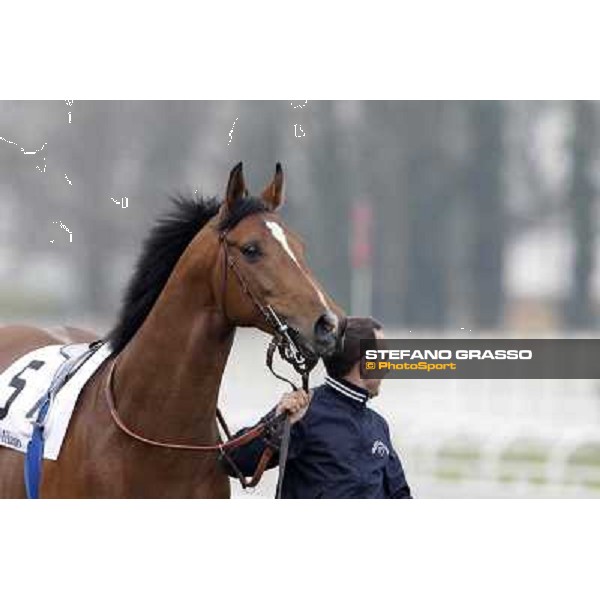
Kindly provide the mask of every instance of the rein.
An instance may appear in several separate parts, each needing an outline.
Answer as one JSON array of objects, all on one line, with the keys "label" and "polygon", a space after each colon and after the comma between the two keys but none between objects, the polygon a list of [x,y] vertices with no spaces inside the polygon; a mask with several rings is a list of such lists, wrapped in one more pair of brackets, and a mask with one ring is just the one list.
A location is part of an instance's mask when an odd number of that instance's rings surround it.
[{"label": "rein", "polygon": [[108,406],[111,416],[120,430],[129,436],[139,441],[151,446],[170,449],[181,450],[204,451],[223,451],[244,445],[259,437],[275,420],[262,423],[252,428],[240,436],[233,438],[226,442],[206,445],[182,444],[167,442],[163,442],[144,437],[131,429],[123,422],[118,413],[115,403],[115,398],[113,389],[114,373],[117,363],[114,359],[110,366],[105,385],[105,393]]},{"label": "rein", "polygon": [[[217,406],[217,418],[228,439],[226,442],[205,445],[185,444],[157,441],[146,437],[134,431],[123,422],[117,411],[114,392],[114,373],[117,363],[116,357],[111,364],[105,382],[105,395],[110,414],[117,427],[128,436],[149,446],[178,450],[187,450],[203,452],[220,452],[232,467],[243,488],[256,486],[268,466],[275,451],[271,446],[267,446],[260,458],[256,471],[251,478],[245,478],[226,451],[245,445],[262,436],[269,431],[278,431],[283,423],[283,429],[279,454],[279,479],[277,485],[276,498],[280,498],[290,438],[291,423],[289,414],[283,413],[260,423],[239,436],[232,437],[219,408]],[[275,377],[290,384],[294,391],[298,389],[292,381],[274,371],[273,366],[274,353],[277,348],[282,358],[293,366],[302,377],[302,388],[308,393],[310,372],[317,362],[314,358],[305,356],[290,335],[288,325],[282,321],[270,305],[263,305],[252,291],[234,259],[229,253],[226,237],[228,230],[219,234],[219,242],[223,249],[224,263],[221,296],[221,309],[227,320],[226,297],[227,274],[229,269],[233,271],[240,284],[242,289],[262,315],[266,322],[275,332],[267,350],[266,364]]]}]

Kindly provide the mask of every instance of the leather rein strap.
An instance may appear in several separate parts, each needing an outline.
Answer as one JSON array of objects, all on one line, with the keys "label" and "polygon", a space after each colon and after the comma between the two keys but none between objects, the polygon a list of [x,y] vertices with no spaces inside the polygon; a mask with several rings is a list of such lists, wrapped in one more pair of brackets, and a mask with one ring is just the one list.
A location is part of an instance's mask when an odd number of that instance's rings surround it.
[{"label": "leather rein strap", "polygon": [[120,430],[129,436],[145,444],[162,448],[181,450],[204,451],[223,451],[247,444],[261,435],[272,422],[264,422],[252,428],[243,434],[223,443],[205,445],[183,444],[167,442],[163,442],[147,438],[135,432],[124,423],[119,415],[115,404],[115,400],[113,388],[114,372],[116,367],[116,360],[112,360],[105,383],[105,394],[109,410],[112,418]]},{"label": "leather rein strap", "polygon": [[[290,438],[291,423],[289,413],[283,413],[260,423],[239,436],[232,437],[221,413],[217,407],[217,417],[228,439],[226,442],[203,445],[164,442],[147,438],[134,431],[124,423],[117,411],[114,392],[114,373],[117,363],[116,357],[111,363],[105,382],[105,395],[110,414],[114,422],[121,431],[130,437],[150,446],[171,449],[209,452],[213,451],[220,452],[233,469],[243,488],[256,486],[268,466],[275,451],[270,445],[263,451],[256,470],[251,478],[246,478],[228,455],[226,451],[248,444],[273,427],[278,428],[283,421],[283,431],[279,453],[279,479],[277,485],[276,499],[280,497]],[[265,306],[258,300],[242,275],[234,259],[228,253],[226,236],[228,232],[224,230],[218,238],[223,249],[224,260],[221,300],[223,314],[227,320],[226,303],[226,295],[227,273],[229,269],[233,271],[244,292],[248,296],[267,322],[276,332],[267,352],[267,366],[276,377],[289,383],[295,391],[297,387],[289,380],[273,371],[272,362],[275,348],[279,348],[282,355],[301,374],[303,389],[308,393],[308,377],[313,365],[309,364],[289,335],[287,324],[281,321],[270,305]]]}]

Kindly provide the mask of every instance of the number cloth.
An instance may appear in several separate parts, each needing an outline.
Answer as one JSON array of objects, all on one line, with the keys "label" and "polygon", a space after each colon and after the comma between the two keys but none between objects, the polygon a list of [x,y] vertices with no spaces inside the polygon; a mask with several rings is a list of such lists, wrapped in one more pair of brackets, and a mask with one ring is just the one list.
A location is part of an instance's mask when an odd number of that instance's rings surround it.
[{"label": "number cloth", "polygon": [[[33,351],[21,357],[0,374],[0,445],[25,453],[34,430],[34,424],[57,372],[65,362],[83,355],[91,346],[86,343],[79,344],[47,346]],[[73,374],[54,396],[43,419],[44,423],[44,459],[57,460],[74,408],[81,390],[85,384],[112,352],[107,344],[102,344]]]}]

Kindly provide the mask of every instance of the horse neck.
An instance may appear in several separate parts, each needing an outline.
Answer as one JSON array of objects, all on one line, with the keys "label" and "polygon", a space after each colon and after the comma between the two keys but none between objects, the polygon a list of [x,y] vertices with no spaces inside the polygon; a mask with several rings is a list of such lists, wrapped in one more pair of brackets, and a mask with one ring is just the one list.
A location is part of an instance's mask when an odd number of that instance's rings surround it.
[{"label": "horse neck", "polygon": [[[218,243],[214,242],[210,248],[200,251],[186,251],[178,263],[155,305],[141,327],[117,359],[114,387],[118,410],[125,422],[142,435],[163,441],[206,444],[215,442],[218,435],[215,419],[219,389],[223,372],[233,343],[234,329],[227,322],[220,308],[220,300],[215,299],[211,284],[215,264],[219,255]],[[192,256],[202,256],[200,265]]]}]

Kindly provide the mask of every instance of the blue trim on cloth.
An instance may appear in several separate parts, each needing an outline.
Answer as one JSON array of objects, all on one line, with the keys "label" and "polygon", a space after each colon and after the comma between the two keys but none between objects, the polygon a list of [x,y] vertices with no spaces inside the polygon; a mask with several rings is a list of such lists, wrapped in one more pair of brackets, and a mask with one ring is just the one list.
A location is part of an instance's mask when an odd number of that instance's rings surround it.
[{"label": "blue trim on cloth", "polygon": [[28,499],[38,499],[42,468],[42,464],[44,451],[44,421],[50,406],[50,391],[49,391],[38,413],[36,420],[33,425],[33,431],[31,439],[28,444],[24,465],[24,469],[25,485]]}]

